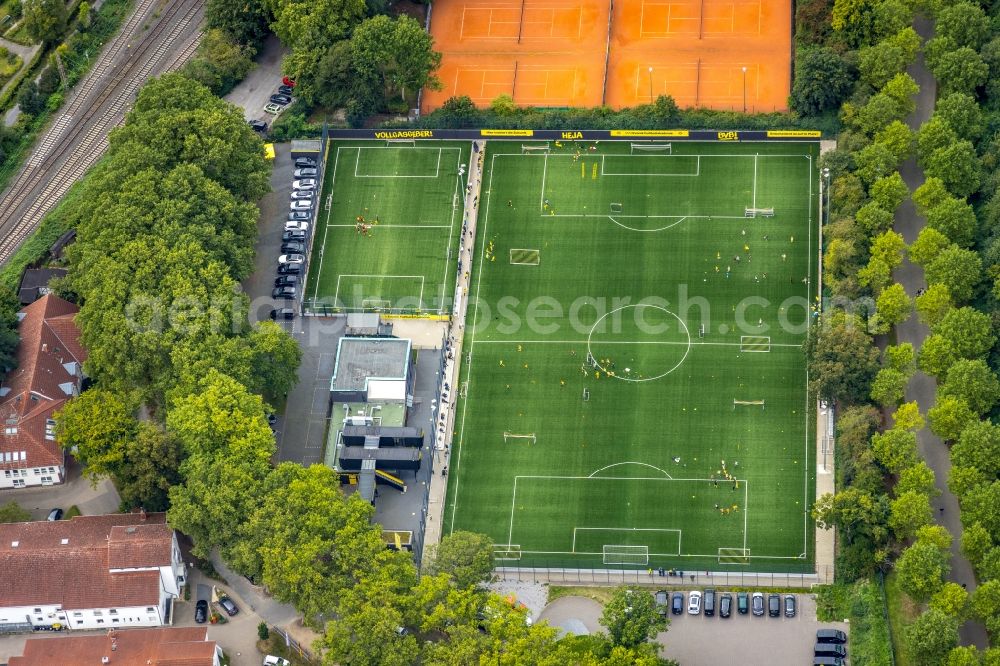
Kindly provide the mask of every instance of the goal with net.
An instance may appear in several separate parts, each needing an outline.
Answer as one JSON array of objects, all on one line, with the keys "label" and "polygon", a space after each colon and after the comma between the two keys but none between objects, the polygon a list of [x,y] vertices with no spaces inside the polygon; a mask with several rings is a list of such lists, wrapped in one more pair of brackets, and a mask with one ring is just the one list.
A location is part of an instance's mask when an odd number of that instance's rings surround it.
[{"label": "goal with net", "polygon": [[416,139],[386,139],[386,146],[401,146],[416,147]]},{"label": "goal with net", "polygon": [[733,403],[734,407],[734,411],[738,406],[759,406],[763,410],[765,407],[765,400],[742,400],[734,399]]},{"label": "goal with net", "polygon": [[672,144],[668,143],[630,143],[631,154],[647,153],[672,154]]},{"label": "goal with net", "polygon": [[522,555],[521,544],[494,544],[494,560],[520,560]]},{"label": "goal with net", "polygon": [[521,150],[522,154],[539,153],[548,153],[550,150],[550,144],[547,142],[543,144],[521,144]]},{"label": "goal with net", "polygon": [[774,208],[761,208],[745,207],[745,217],[749,218],[764,217],[774,217]]},{"label": "goal with net", "polygon": [[618,202],[610,202],[610,213],[623,213],[623,204]]},{"label": "goal with net", "polygon": [[517,442],[535,444],[536,442],[536,437],[535,433],[518,434],[504,431],[503,435],[505,444],[510,442],[519,443]]},{"label": "goal with net", "polygon": [[648,565],[648,546],[614,545],[603,545],[603,564],[610,564],[641,565]]}]

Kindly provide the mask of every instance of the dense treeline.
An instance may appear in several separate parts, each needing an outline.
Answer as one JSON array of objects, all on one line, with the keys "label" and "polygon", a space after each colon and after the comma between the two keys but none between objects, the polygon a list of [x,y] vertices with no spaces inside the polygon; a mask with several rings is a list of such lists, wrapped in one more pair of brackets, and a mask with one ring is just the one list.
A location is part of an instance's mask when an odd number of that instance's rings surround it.
[{"label": "dense treeline", "polygon": [[[796,26],[815,41],[811,49],[800,49],[792,103],[799,108],[826,108],[840,101],[843,126],[837,149],[823,158],[832,175],[829,225],[825,229],[824,284],[840,309],[827,309],[809,347],[814,390],[838,403],[838,494],[822,498],[813,511],[822,526],[836,525],[841,537],[837,573],[851,580],[894,565],[900,588],[925,610],[905,632],[905,645],[920,664],[998,663],[1000,649],[977,654],[974,648],[957,648],[959,623],[970,617],[984,621],[996,640],[1000,624],[1000,567],[990,563],[1000,562],[1000,429],[989,420],[1000,398],[996,343],[1000,222],[996,194],[987,199],[977,193],[995,193],[1000,90],[990,84],[1000,48],[991,17],[978,3],[962,2],[916,7],[936,19],[936,36],[923,45],[926,62],[939,84],[933,116],[914,134],[903,121],[913,110],[917,86],[905,72],[922,45],[912,27],[912,8],[901,1],[818,0],[799,5]],[[915,403],[903,403],[905,388],[917,368],[937,378],[937,401],[926,415],[932,432],[953,443],[950,487],[960,499],[965,527],[962,548],[976,567],[982,584],[973,596],[956,583],[946,583],[951,536],[933,522],[934,473],[918,456],[915,433],[926,425]],[[872,349],[869,333],[885,334],[914,313],[931,329],[919,351],[907,343],[887,346],[880,355]],[[910,247],[892,228],[895,211],[908,196],[927,223]],[[892,277],[905,255],[925,273],[927,289],[913,301]],[[927,180],[911,194],[896,169],[911,156],[915,157]],[[839,99],[823,81],[846,72],[857,79],[853,92]],[[884,429],[880,412],[871,402],[892,413],[891,427]]]}]

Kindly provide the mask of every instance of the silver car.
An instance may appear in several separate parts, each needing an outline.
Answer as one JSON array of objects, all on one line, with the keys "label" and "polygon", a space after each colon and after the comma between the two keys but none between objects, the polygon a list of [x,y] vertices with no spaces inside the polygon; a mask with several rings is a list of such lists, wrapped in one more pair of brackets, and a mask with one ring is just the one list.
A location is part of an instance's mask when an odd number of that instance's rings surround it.
[{"label": "silver car", "polygon": [[315,190],[317,185],[316,179],[312,178],[303,178],[305,179],[297,180],[293,181],[292,186],[294,190]]},{"label": "silver car", "polygon": [[312,210],[314,207],[314,203],[312,199],[303,199],[299,200],[292,200],[290,203],[290,210]]}]

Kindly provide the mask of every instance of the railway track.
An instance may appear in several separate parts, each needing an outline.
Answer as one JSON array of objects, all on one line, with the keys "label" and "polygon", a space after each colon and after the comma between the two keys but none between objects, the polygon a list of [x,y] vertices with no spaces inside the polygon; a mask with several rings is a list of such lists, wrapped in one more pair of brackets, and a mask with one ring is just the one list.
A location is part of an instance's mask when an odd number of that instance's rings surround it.
[{"label": "railway track", "polygon": [[[203,6],[201,0],[168,0],[160,3],[160,14],[151,29],[132,39],[140,24],[149,17],[158,0],[142,0],[117,37],[109,43],[98,64],[78,86],[73,98],[44,134],[22,170],[0,199],[0,263],[6,262],[26,238],[76,181],[100,158],[108,144],[108,133],[121,122],[138,89],[154,73],[174,69],[192,56],[200,41],[200,32],[197,28]],[[193,34],[182,37],[196,19]],[[183,38],[183,44],[178,50],[177,41]]]}]

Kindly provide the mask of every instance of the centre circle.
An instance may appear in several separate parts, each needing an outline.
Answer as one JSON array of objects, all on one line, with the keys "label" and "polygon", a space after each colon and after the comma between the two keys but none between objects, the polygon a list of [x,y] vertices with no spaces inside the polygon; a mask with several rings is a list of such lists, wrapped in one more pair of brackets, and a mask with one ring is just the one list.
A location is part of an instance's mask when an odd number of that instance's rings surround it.
[{"label": "centre circle", "polygon": [[677,369],[685,360],[691,348],[691,340],[687,325],[674,313],[658,305],[637,304],[619,307],[604,314],[595,323],[588,334],[587,347],[589,357],[596,366],[595,371],[620,380],[632,382],[646,382],[662,378]]}]

